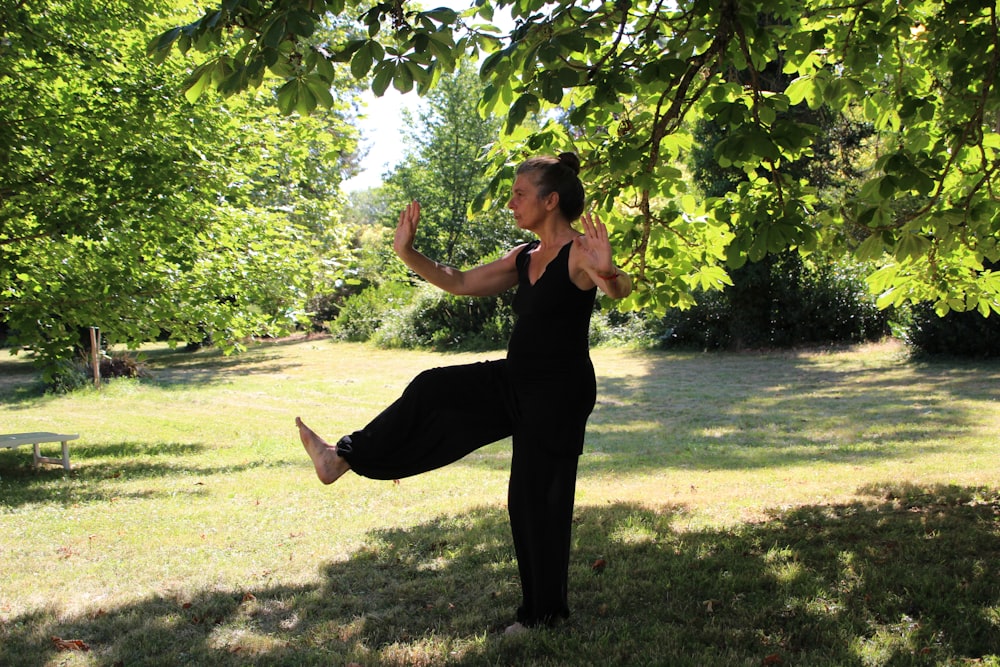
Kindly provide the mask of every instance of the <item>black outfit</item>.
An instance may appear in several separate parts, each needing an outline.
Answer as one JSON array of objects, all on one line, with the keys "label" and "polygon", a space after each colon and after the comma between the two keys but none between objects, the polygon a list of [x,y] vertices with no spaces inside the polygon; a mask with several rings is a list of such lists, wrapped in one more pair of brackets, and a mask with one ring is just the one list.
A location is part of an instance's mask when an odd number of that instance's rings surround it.
[{"label": "black outfit", "polygon": [[513,453],[508,493],[508,508],[523,594],[517,621],[530,626],[568,616],[567,584],[571,530],[578,456],[582,453],[586,422],[596,400],[596,382],[589,354],[588,328],[597,288],[582,291],[571,282],[567,265],[572,242],[565,245],[533,285],[528,278],[529,251],[538,246],[538,240],[526,245],[516,258],[519,282],[513,305],[517,317],[505,359],[433,369],[420,373],[407,387],[400,398],[363,428],[341,439],[337,449],[357,474],[374,479],[397,479],[442,467],[489,443],[512,435]]}]

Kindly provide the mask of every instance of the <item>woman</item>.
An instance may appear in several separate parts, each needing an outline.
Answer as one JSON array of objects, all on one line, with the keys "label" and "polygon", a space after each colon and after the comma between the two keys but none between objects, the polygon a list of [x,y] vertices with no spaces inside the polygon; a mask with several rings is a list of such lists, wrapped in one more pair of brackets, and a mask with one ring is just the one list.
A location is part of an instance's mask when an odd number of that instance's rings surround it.
[{"label": "woman", "polygon": [[[515,248],[498,260],[464,271],[428,259],[412,247],[420,218],[420,205],[414,201],[400,214],[393,250],[418,276],[455,295],[492,296],[517,286],[513,307],[517,317],[505,359],[429,370],[417,375],[399,399],[367,425],[331,446],[297,418],[300,436],[322,483],[331,484],[348,470],[373,479],[398,479],[444,466],[487,444],[512,435],[513,453],[508,492],[508,509],[524,598],[509,632],[568,617],[567,582],[577,462],[582,451],[586,422],[596,400],[596,383],[588,345],[589,320],[598,287],[611,298],[623,298],[631,292],[631,278],[614,265],[606,228],[596,217],[584,214],[584,190],[578,176],[580,164],[576,154],[566,152],[557,157],[532,157],[518,167],[509,206],[519,227],[533,233],[538,239]],[[582,234],[570,226],[582,215]]]}]

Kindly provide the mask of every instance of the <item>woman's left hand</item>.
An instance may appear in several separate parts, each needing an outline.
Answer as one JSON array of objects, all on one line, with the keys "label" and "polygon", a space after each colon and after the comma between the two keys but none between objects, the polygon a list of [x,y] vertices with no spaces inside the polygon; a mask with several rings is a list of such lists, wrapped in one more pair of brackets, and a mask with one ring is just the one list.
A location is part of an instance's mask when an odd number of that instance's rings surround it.
[{"label": "woman's left hand", "polygon": [[609,275],[614,273],[616,269],[613,259],[613,253],[606,226],[600,220],[596,214],[584,213],[581,218],[584,231],[584,235],[578,238],[578,242],[588,265],[594,272],[600,275]]}]

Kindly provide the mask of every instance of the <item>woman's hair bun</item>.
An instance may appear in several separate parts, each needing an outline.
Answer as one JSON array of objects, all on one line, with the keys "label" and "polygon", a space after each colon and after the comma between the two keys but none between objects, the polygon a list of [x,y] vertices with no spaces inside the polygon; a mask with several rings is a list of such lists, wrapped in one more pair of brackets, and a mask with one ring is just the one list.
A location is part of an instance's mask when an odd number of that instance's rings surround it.
[{"label": "woman's hair bun", "polygon": [[560,164],[569,168],[575,174],[579,174],[581,166],[579,158],[574,152],[561,152],[558,157]]}]

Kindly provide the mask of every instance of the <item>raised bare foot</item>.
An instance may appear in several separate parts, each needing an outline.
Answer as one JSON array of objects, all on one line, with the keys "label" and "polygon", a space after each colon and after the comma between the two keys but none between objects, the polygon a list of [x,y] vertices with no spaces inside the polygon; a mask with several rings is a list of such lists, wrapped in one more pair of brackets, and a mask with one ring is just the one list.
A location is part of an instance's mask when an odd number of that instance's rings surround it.
[{"label": "raised bare foot", "polygon": [[296,422],[301,440],[314,465],[318,477],[323,484],[331,484],[349,470],[350,466],[346,460],[338,454],[336,447],[329,444],[302,422],[300,418],[296,417]]}]

